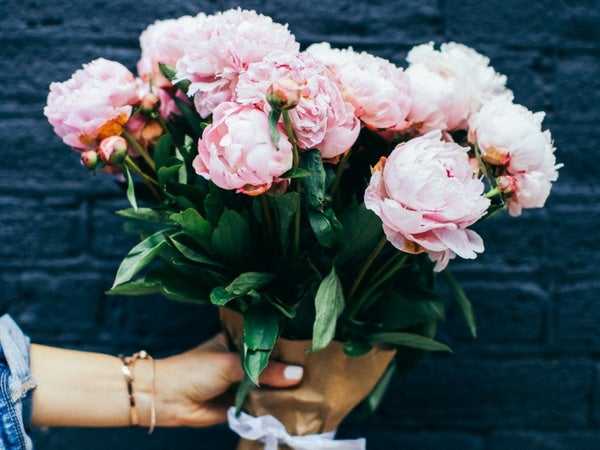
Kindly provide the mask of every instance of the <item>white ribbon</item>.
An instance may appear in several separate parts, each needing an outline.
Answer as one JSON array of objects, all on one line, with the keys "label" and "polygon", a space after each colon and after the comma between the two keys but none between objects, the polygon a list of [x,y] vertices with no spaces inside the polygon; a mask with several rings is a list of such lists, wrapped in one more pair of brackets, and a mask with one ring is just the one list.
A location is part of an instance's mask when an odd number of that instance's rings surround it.
[{"label": "white ribbon", "polygon": [[334,432],[301,436],[290,436],[281,422],[273,416],[269,416],[254,417],[242,412],[238,418],[236,417],[234,406],[228,410],[228,421],[230,429],[239,435],[243,439],[254,441],[259,441],[265,444],[265,450],[277,450],[280,443],[283,444],[294,450],[366,450],[366,440],[362,438],[354,440],[334,440]]}]

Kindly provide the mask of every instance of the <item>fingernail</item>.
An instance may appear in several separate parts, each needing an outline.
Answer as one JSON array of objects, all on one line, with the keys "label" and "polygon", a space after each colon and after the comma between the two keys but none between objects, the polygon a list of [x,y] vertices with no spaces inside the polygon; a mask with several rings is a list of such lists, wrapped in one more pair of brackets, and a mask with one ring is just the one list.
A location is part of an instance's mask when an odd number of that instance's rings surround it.
[{"label": "fingernail", "polygon": [[288,380],[299,380],[303,377],[303,373],[304,371],[303,367],[294,365],[288,365],[284,370],[283,375],[284,373],[284,377]]}]

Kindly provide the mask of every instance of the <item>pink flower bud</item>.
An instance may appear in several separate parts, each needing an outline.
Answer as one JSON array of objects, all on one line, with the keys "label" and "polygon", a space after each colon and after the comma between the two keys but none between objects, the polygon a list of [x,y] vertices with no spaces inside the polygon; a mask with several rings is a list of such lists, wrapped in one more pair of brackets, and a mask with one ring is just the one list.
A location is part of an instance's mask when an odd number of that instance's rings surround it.
[{"label": "pink flower bud", "polygon": [[497,183],[498,187],[503,193],[508,194],[514,192],[516,187],[516,181],[514,177],[509,175],[504,175],[497,178]]},{"label": "pink flower bud", "polygon": [[142,98],[141,105],[140,105],[142,110],[147,111],[152,111],[155,109],[159,102],[159,97],[156,95],[152,93],[148,93]]},{"label": "pink flower bud", "polygon": [[269,88],[266,97],[268,102],[273,108],[281,110],[286,110],[294,108],[298,103],[300,99],[302,88],[298,83],[289,78],[285,78],[275,81]]},{"label": "pink flower bud", "polygon": [[94,170],[97,166],[99,161],[98,158],[97,152],[93,150],[89,150],[82,153],[81,154],[81,164],[85,167],[91,170]]},{"label": "pink flower bud", "polygon": [[112,136],[102,140],[99,147],[98,154],[101,160],[106,164],[120,164],[127,154],[127,142],[122,136]]}]

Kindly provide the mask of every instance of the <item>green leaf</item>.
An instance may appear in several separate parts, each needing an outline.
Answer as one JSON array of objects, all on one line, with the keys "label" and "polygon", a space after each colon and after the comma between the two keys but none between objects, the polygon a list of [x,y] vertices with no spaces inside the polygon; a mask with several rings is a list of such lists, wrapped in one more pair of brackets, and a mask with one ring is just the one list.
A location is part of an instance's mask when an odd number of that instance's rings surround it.
[{"label": "green leaf", "polygon": [[300,207],[300,195],[296,192],[288,192],[287,194],[272,197],[272,201],[275,207],[278,218],[279,231],[278,235],[283,249],[287,249],[290,241],[290,227],[294,217]]},{"label": "green leaf", "polygon": [[115,215],[116,214],[122,217],[129,219],[144,221],[148,222],[163,223],[168,221],[168,215],[164,212],[149,208],[142,208],[138,207],[136,210],[132,208],[121,210],[116,211]]},{"label": "green leaf", "polygon": [[283,315],[288,318],[291,319],[295,318],[296,314],[296,308],[292,306],[286,304],[282,301],[276,297],[267,294],[262,296],[264,298],[276,309]]},{"label": "green leaf", "polygon": [[243,406],[248,395],[252,390],[254,385],[251,379],[246,375],[242,381],[238,386],[236,391],[234,404],[237,416],[241,411]]},{"label": "green leaf", "polygon": [[278,128],[278,122],[281,115],[282,111],[278,109],[272,108],[269,114],[268,121],[269,119],[269,127],[272,141],[275,147],[278,148],[281,135]]},{"label": "green leaf", "polygon": [[326,175],[320,153],[317,149],[301,153],[300,167],[311,175],[301,179],[304,196],[306,197],[307,203],[312,209],[323,210],[325,199],[325,189]]},{"label": "green leaf", "polygon": [[166,239],[165,230],[161,230],[145,239],[133,248],[121,263],[117,272],[113,288],[129,281],[138,273],[149,264],[150,264],[164,246],[168,245]]},{"label": "green leaf", "polygon": [[158,170],[157,174],[159,185],[162,186],[166,185],[170,181],[174,180],[178,180],[179,172],[183,165],[182,163],[178,163],[167,167],[162,167]]},{"label": "green leaf", "polygon": [[241,274],[230,283],[226,288],[227,291],[236,295],[245,295],[251,290],[259,290],[269,284],[275,279],[275,275],[271,273],[255,272],[247,272]]},{"label": "green leaf", "polygon": [[133,209],[137,211],[138,207],[135,192],[135,188],[134,184],[130,170],[128,166],[124,166],[127,178],[127,198]]},{"label": "green leaf", "polygon": [[325,247],[330,248],[336,245],[342,232],[342,226],[337,218],[333,209],[329,208],[322,212],[318,210],[310,209],[308,211],[308,218],[312,229],[319,243]]},{"label": "green leaf", "polygon": [[206,217],[210,222],[211,224],[215,225],[217,224],[222,213],[223,213],[224,207],[220,192],[215,189],[211,189],[211,191],[205,196],[203,204]]},{"label": "green leaf", "polygon": [[382,234],[381,220],[371,211],[366,209],[363,203],[352,206],[345,210],[341,216],[342,230],[342,237],[340,240],[341,247],[339,252],[336,257],[336,261],[340,264],[351,263],[364,260],[377,245],[381,238]]},{"label": "green leaf", "polygon": [[345,354],[351,357],[357,357],[362,356],[369,352],[372,348],[372,345],[367,342],[351,340],[352,341],[347,341],[344,345],[344,350]]},{"label": "green leaf", "polygon": [[341,282],[338,277],[334,266],[331,271],[322,281],[317,291],[315,299],[315,305],[316,315],[313,330],[312,351],[317,351],[326,347],[333,339],[335,335],[337,320],[344,308],[345,304],[344,296]]},{"label": "green leaf", "polygon": [[192,208],[189,208],[180,213],[172,214],[170,217],[171,220],[180,225],[182,229],[196,241],[206,247],[210,241],[212,231],[212,227],[209,222],[204,219],[198,212],[198,211]]},{"label": "green leaf", "polygon": [[454,293],[454,297],[461,309],[470,332],[473,338],[477,338],[477,330],[476,321],[472,305],[461,286],[449,270],[444,270],[444,274],[447,281]]},{"label": "green leaf", "polygon": [[311,173],[307,170],[297,167],[299,168],[293,168],[281,175],[281,178],[296,179],[301,178],[305,178],[311,175]]},{"label": "green leaf", "polygon": [[243,342],[244,354],[243,363],[244,369],[247,375],[254,384],[259,385],[259,377],[268,364],[271,352],[277,341],[279,334],[279,319],[274,310],[259,307],[255,307],[248,310],[244,316],[243,337]]},{"label": "green leaf", "polygon": [[107,295],[113,295],[136,296],[153,294],[160,292],[160,283],[156,280],[148,279],[144,277],[137,280],[130,281],[115,287],[106,292]]},{"label": "green leaf", "polygon": [[438,300],[435,294],[423,292],[411,292],[407,290],[403,290],[399,292],[393,292],[383,296],[384,301],[377,302],[376,314],[380,317],[381,323],[385,329],[400,329],[413,327],[434,321],[444,320],[445,316],[444,303]]},{"label": "green leaf", "polygon": [[[176,79],[176,73],[177,73],[175,68],[167,64],[159,63],[159,69],[165,78],[172,82]],[[187,80],[183,80],[175,84],[180,90],[187,94],[187,92],[191,83]]]},{"label": "green leaf", "polygon": [[421,335],[411,333],[399,332],[390,332],[388,333],[380,333],[374,334],[369,337],[370,342],[377,344],[387,344],[397,346],[403,346],[416,349],[428,351],[436,351],[453,352],[447,345]]},{"label": "green leaf", "polygon": [[202,119],[195,110],[191,108],[189,104],[185,101],[177,97],[173,97],[174,100],[178,108],[181,112],[184,118],[190,127],[194,134],[198,137],[202,135],[204,128],[202,124]]},{"label": "green leaf", "polygon": [[228,291],[223,287],[215,287],[210,294],[210,299],[211,303],[217,306],[225,306],[231,301],[235,299],[241,297]]},{"label": "green leaf", "polygon": [[378,408],[388,388],[390,383],[393,378],[396,371],[396,365],[393,361],[388,367],[382,377],[374,388],[368,396],[366,400],[366,405],[370,414],[373,414]]},{"label": "green leaf", "polygon": [[186,245],[179,240],[177,235],[173,235],[169,237],[169,239],[172,245],[186,258],[191,261],[202,264],[212,266],[219,268],[223,268],[222,264],[218,262],[213,260],[205,254],[195,250]]},{"label": "green leaf", "polygon": [[172,158],[173,154],[172,150],[173,144],[173,140],[170,133],[166,133],[155,143],[153,151],[153,157],[156,164],[157,171],[158,170],[163,167],[167,166],[169,160]]},{"label": "green leaf", "polygon": [[249,226],[245,219],[238,212],[231,210],[226,210],[220,217],[219,222],[212,235],[212,247],[216,253],[228,263],[236,265],[241,265],[248,262],[248,258],[252,253],[252,238]]}]

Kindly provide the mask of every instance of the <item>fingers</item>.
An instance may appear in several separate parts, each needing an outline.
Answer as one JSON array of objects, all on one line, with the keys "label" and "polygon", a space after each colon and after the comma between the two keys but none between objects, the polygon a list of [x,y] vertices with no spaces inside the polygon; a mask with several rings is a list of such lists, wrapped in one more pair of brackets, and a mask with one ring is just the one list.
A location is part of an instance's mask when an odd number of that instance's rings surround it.
[{"label": "fingers", "polygon": [[301,382],[303,375],[303,369],[301,366],[291,365],[287,365],[283,363],[275,361],[272,361],[262,374],[260,379],[261,383],[273,387],[283,388],[296,386]]}]

